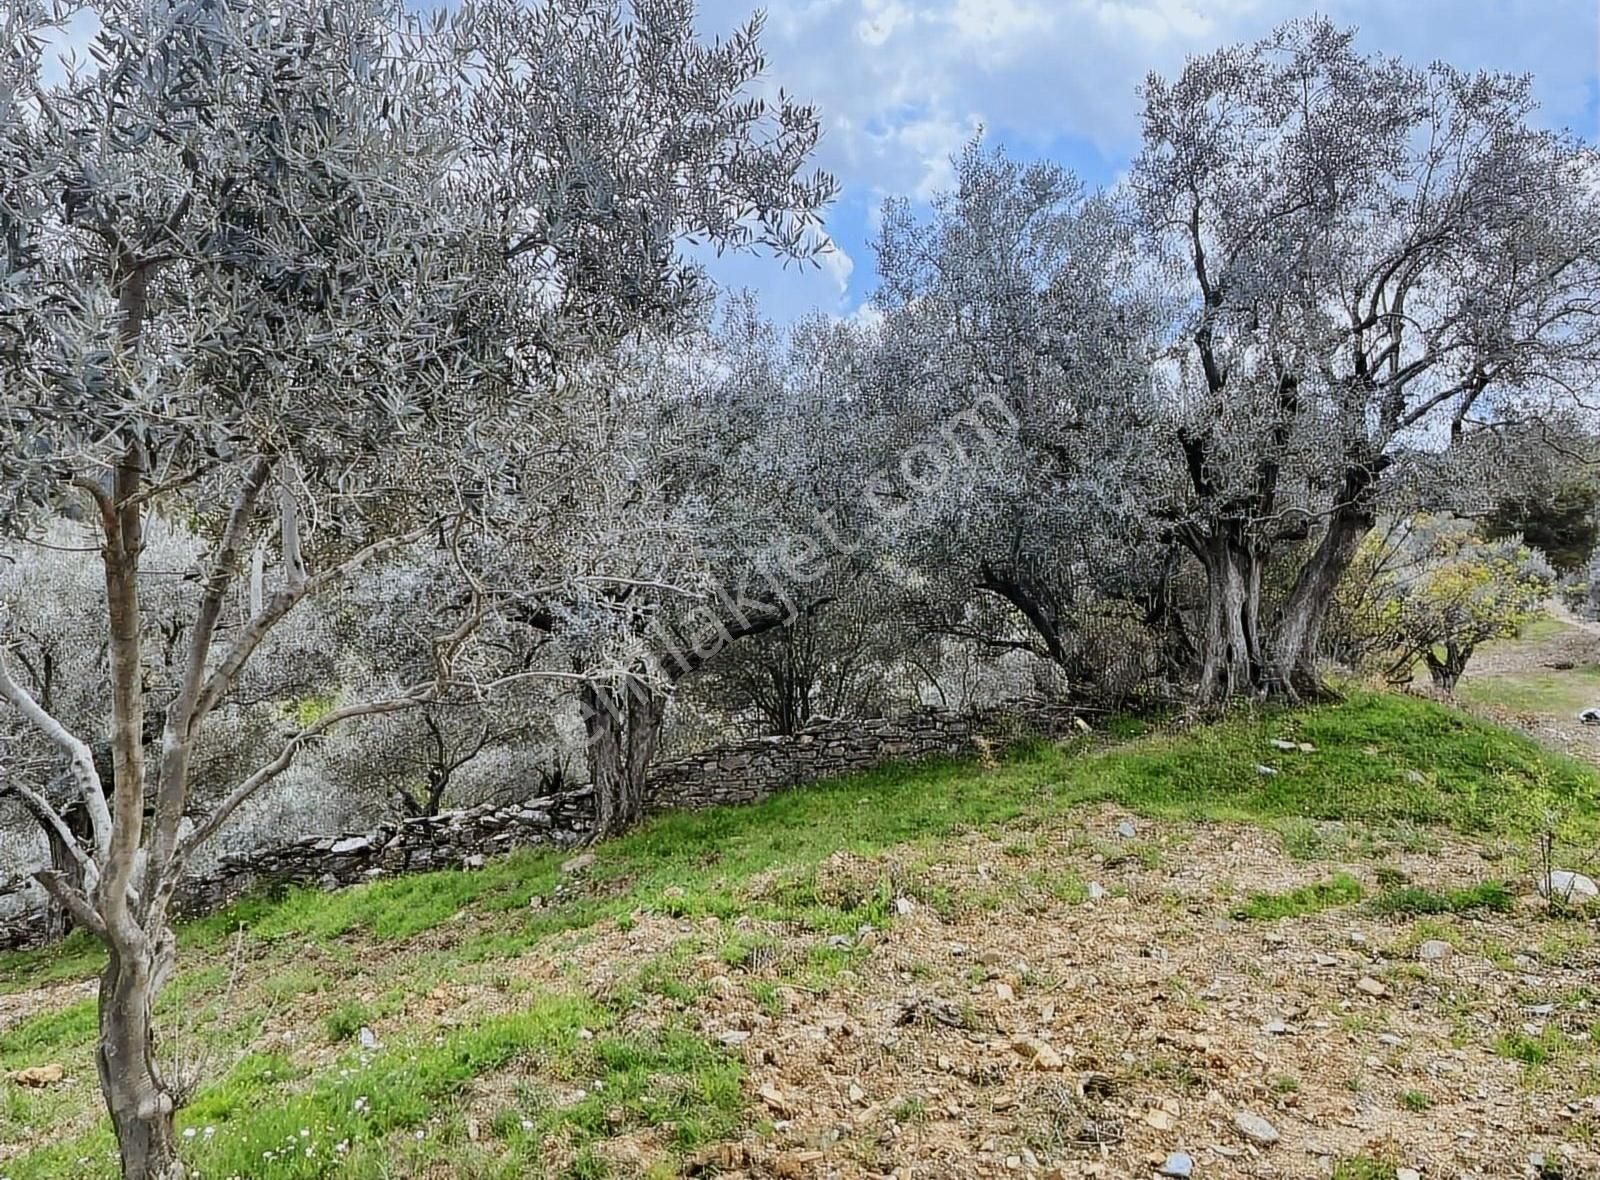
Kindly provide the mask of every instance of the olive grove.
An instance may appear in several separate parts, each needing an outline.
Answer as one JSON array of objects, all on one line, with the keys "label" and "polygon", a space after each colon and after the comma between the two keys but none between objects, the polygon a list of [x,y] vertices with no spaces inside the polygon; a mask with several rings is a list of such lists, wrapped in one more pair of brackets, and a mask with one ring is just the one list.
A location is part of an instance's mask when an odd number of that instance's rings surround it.
[{"label": "olive grove", "polygon": [[[345,0],[90,1],[80,8],[0,0],[0,567],[0,892],[104,943],[97,1067],[126,1177],[167,1180],[184,1174],[172,1116],[184,1090],[165,1068],[150,1013],[175,964],[173,895],[218,851],[591,785],[594,839],[640,823],[661,751],[931,705],[965,709],[1028,695],[1113,710],[1322,695],[1329,659],[1398,679],[1420,665],[1450,691],[1474,649],[1534,617],[1556,584],[1541,539],[1576,571],[1595,535],[1588,390],[1600,369],[1600,160],[1580,138],[1538,127],[1528,80],[1359,53],[1352,32],[1315,19],[1200,57],[1144,86],[1141,147],[1126,177],[1102,189],[977,137],[953,158],[950,186],[927,201],[890,197],[877,227],[877,289],[860,314],[773,323],[751,295],[719,291],[693,257],[699,244],[812,263],[830,247],[822,218],[838,186],[813,166],[823,115],[786,95],[762,99],[761,19],[709,40],[690,0],[471,0],[440,16]],[[53,68],[51,46],[76,12],[95,23],[88,60]],[[1569,510],[1546,532],[1536,503],[1557,485]]]},{"label": "olive grove", "polygon": [[[91,521],[104,582],[100,692],[112,774],[105,780],[85,732],[47,709],[12,670],[9,635],[0,644],[0,698],[59,750],[88,827],[82,840],[44,792],[9,774],[5,786],[52,827],[76,872],[39,871],[35,879],[109,950],[100,995],[99,1075],[128,1177],[178,1175],[173,1092],[156,1059],[150,1008],[174,966],[169,900],[197,849],[319,737],[342,723],[437,702],[501,588],[485,562],[513,492],[522,518],[538,501],[539,460],[567,426],[593,418],[561,374],[618,333],[672,310],[691,283],[671,256],[674,237],[691,232],[798,251],[829,182],[800,175],[816,125],[804,108],[767,109],[738,95],[760,64],[752,27],[713,50],[696,43],[686,4],[643,4],[628,26],[605,4],[490,5],[425,22],[396,7],[311,3],[98,7],[92,67],[50,85],[42,76],[51,13],[29,2],[7,5],[0,150],[8,162],[0,201],[5,381],[0,469],[6,531],[26,548],[54,513],[79,511]],[[431,667],[416,681],[398,675],[374,695],[310,711],[202,809],[192,790],[197,742],[269,635],[297,608],[424,544],[448,553],[459,577],[432,602]],[[153,727],[145,677],[161,632],[146,633],[147,545],[161,515],[192,519],[204,541],[191,608],[180,613],[165,718]],[[521,580],[567,579],[559,553],[544,550]]]}]

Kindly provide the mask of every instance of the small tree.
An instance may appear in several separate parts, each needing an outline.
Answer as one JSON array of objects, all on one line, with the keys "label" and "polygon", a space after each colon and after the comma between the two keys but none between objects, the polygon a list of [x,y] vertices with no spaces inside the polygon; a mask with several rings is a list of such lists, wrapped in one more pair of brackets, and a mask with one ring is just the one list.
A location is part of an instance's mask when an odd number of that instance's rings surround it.
[{"label": "small tree", "polygon": [[1368,661],[1379,661],[1391,681],[1409,682],[1418,659],[1426,665],[1436,689],[1452,693],[1478,645],[1515,636],[1521,627],[1539,616],[1554,585],[1554,572],[1542,554],[1515,537],[1484,540],[1467,521],[1445,517],[1418,516],[1368,534],[1356,555],[1351,577],[1342,587],[1333,609],[1354,653]]},{"label": "small tree", "polygon": [[1484,534],[1491,539],[1520,536],[1527,544],[1538,548],[1559,572],[1572,573],[1586,566],[1600,536],[1600,488],[1580,479],[1570,479],[1544,489],[1545,495],[1516,495],[1500,500],[1484,525]]},{"label": "small tree", "polygon": [[[59,85],[42,80],[49,17],[30,0],[0,6],[7,50],[0,66],[0,310],[0,523],[10,537],[32,538],[44,515],[75,500],[93,524],[103,593],[101,690],[111,765],[108,783],[79,718],[62,721],[12,671],[15,621],[0,618],[0,699],[54,745],[88,821],[83,835],[41,790],[15,778],[5,782],[53,827],[77,872],[41,871],[36,878],[109,951],[100,989],[99,1078],[128,1178],[180,1176],[173,1126],[175,1092],[157,1061],[150,1013],[176,959],[169,905],[195,851],[324,731],[352,718],[409,708],[437,693],[441,672],[308,718],[202,810],[194,793],[196,748],[208,719],[235,691],[268,637],[303,601],[334,590],[384,553],[453,518],[460,528],[454,456],[478,415],[496,412],[505,386],[484,363],[476,300],[503,270],[499,249],[455,193],[453,37],[429,34],[399,8],[341,2],[96,5],[95,71],[71,70]],[[174,636],[147,633],[143,603],[162,574],[145,563],[162,515],[192,522],[204,543],[192,595]],[[172,654],[164,718],[151,725],[150,671]],[[435,653],[442,670],[472,621],[472,611],[441,627]],[[258,545],[269,560],[260,580],[245,586],[240,574]]]}]

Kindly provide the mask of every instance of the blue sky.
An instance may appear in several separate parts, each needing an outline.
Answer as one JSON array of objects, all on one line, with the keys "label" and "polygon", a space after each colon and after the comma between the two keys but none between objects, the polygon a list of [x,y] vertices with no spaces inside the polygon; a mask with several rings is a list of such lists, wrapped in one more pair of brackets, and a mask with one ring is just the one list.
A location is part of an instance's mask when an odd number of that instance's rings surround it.
[{"label": "blue sky", "polygon": [[[763,44],[770,64],[765,84],[818,104],[825,129],[818,162],[838,176],[843,190],[827,221],[839,251],[819,270],[798,273],[764,257],[712,259],[709,269],[724,284],[755,288],[771,315],[786,322],[813,308],[848,316],[869,297],[876,283],[870,242],[875,214],[886,194],[926,197],[948,177],[949,158],[981,125],[1014,156],[1054,158],[1094,184],[1115,181],[1138,147],[1138,85],[1149,71],[1174,74],[1187,56],[1260,36],[1285,19],[1318,11],[1359,30],[1359,45],[1419,62],[1442,59],[1458,66],[1532,74],[1548,125],[1567,127],[1592,141],[1600,137],[1600,5],[1591,0],[1332,0],[1315,7],[1278,0],[769,0]],[[727,33],[750,15],[754,0],[701,0],[700,27],[706,37]]]}]

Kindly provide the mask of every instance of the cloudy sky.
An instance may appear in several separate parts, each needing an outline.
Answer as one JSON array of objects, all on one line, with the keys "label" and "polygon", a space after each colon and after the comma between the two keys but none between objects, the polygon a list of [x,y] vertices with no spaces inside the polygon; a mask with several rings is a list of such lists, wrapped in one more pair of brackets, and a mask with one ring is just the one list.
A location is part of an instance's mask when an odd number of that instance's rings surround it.
[{"label": "cloudy sky", "polygon": [[[712,272],[725,283],[755,288],[772,315],[786,321],[813,307],[847,316],[870,295],[876,283],[870,243],[875,212],[887,193],[926,196],[945,183],[951,155],[981,126],[1015,156],[1057,159],[1094,183],[1114,181],[1136,151],[1139,83],[1148,72],[1174,73],[1187,56],[1263,35],[1281,20],[1318,10],[1359,30],[1360,45],[1420,62],[1440,59],[1464,67],[1533,74],[1545,122],[1600,140],[1600,18],[1595,0],[1326,0],[1318,7],[1281,0],[768,0],[764,45],[770,64],[768,83],[819,105],[826,131],[819,161],[840,179],[843,191],[827,222],[839,249],[820,270],[800,275],[767,259],[716,260]],[[726,34],[748,16],[758,0],[701,0],[700,30],[705,37]]]}]

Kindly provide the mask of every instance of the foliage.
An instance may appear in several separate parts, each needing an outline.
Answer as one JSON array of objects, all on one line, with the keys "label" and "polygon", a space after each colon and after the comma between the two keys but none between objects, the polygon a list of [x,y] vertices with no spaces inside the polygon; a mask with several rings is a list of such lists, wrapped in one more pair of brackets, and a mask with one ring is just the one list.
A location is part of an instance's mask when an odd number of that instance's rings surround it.
[{"label": "foliage", "polygon": [[1588,483],[1566,483],[1550,490],[1548,495],[1511,497],[1500,502],[1483,526],[1483,535],[1490,540],[1520,538],[1524,543],[1543,552],[1557,572],[1570,573],[1586,566],[1600,536],[1600,489]]},{"label": "foliage", "polygon": [[1232,912],[1232,916],[1240,920],[1268,921],[1317,913],[1332,908],[1353,904],[1361,900],[1365,892],[1359,881],[1347,874],[1342,873],[1329,880],[1280,893],[1254,894]]},{"label": "foliage", "polygon": [[1419,516],[1392,522],[1387,529],[1369,534],[1357,554],[1351,575],[1341,586],[1337,600],[1338,625],[1334,632],[1349,656],[1381,666],[1394,680],[1409,681],[1414,662],[1423,659],[1439,686],[1452,690],[1476,647],[1493,640],[1514,637],[1522,627],[1542,614],[1544,602],[1554,588],[1554,574],[1544,557],[1514,537],[1483,541],[1469,523],[1451,518]]}]

